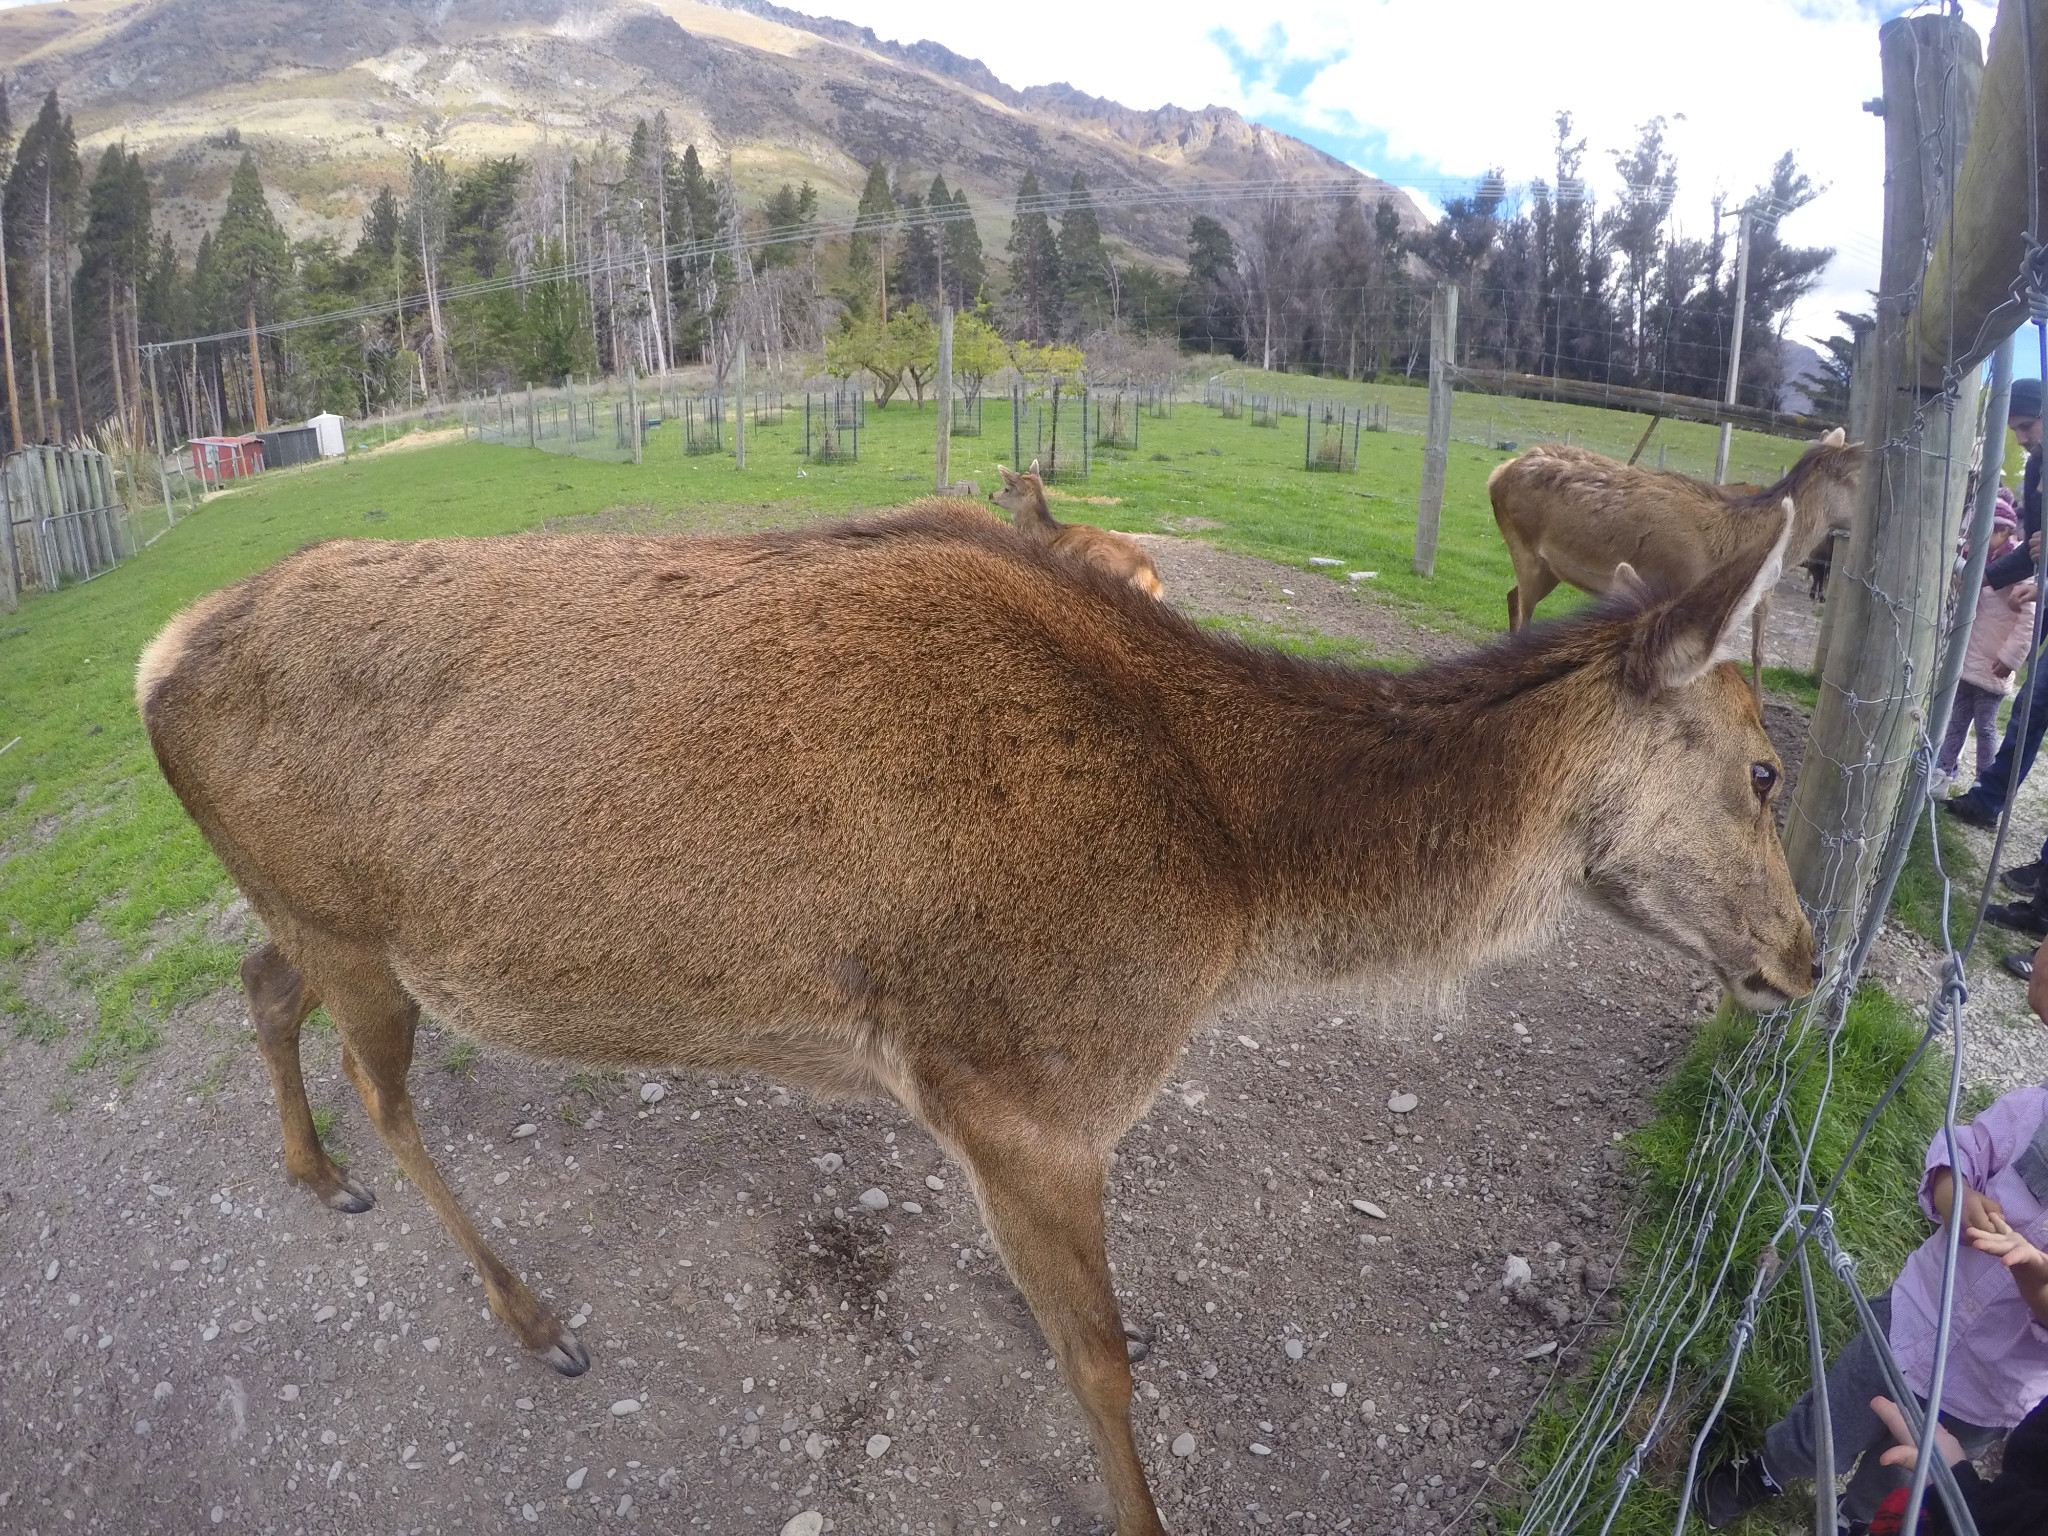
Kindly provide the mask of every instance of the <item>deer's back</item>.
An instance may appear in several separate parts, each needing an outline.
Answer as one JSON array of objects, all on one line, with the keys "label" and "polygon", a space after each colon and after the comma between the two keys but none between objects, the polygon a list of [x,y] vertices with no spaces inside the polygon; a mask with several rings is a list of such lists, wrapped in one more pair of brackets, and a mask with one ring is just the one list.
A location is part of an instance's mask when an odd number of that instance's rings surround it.
[{"label": "deer's back", "polygon": [[1156,598],[1163,594],[1164,589],[1154,563],[1141,544],[1132,536],[1083,524],[1064,524],[1050,540],[1051,548],[1063,556],[1090,564]]},{"label": "deer's back", "polygon": [[[211,599],[175,623],[144,661],[145,720],[167,777],[266,920],[313,924],[381,951],[420,1000],[478,1034],[539,1050],[612,1059],[757,1060],[818,1029],[907,1038],[969,1027],[1004,1042],[1079,1019],[1154,1018],[1218,983],[1240,925],[1227,838],[1157,706],[1158,669],[1175,665],[1176,620],[1046,556],[978,512],[742,539],[535,538],[319,545]],[[768,1044],[734,1057],[733,1028]]]},{"label": "deer's back", "polygon": [[1499,466],[1488,479],[1489,495],[1503,535],[1542,556],[1562,578],[1591,592],[1605,590],[1617,562],[1628,561],[1645,577],[1676,589],[1701,578],[1715,558],[1721,528],[1730,520],[1726,502],[1707,488],[1678,475],[1642,470],[1581,449],[1545,444]]}]

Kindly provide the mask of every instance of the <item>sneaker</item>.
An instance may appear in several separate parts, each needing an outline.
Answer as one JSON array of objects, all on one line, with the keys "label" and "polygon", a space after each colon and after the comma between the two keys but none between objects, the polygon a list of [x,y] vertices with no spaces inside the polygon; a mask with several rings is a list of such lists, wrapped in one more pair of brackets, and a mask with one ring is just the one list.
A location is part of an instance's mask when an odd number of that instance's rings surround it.
[{"label": "sneaker", "polygon": [[2021,902],[1988,905],[1984,911],[1985,919],[1997,925],[2025,935],[2036,940],[2048,939],[2048,907],[2042,907],[2031,899]]},{"label": "sneaker", "polygon": [[1756,1506],[1780,1495],[1782,1491],[1770,1476],[1759,1453],[1740,1456],[1713,1469],[1701,1478],[1698,1488],[1701,1518],[1710,1529],[1718,1529],[1731,1524]]},{"label": "sneaker", "polygon": [[2006,888],[2024,896],[2033,896],[2039,892],[2043,866],[2040,860],[2021,865],[2010,867],[2001,872],[1999,880]]},{"label": "sneaker", "polygon": [[2001,811],[1989,808],[1971,792],[1942,802],[1943,808],[1947,814],[1959,821],[1985,829],[1996,829]]}]

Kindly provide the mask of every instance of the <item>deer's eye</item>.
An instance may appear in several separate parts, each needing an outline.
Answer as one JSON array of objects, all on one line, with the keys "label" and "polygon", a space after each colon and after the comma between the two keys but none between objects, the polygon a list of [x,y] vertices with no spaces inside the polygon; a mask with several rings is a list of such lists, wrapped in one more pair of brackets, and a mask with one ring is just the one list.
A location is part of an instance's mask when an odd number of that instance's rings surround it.
[{"label": "deer's eye", "polygon": [[1753,789],[1760,801],[1768,799],[1778,779],[1778,771],[1768,763],[1758,762],[1752,764],[1750,771]]}]

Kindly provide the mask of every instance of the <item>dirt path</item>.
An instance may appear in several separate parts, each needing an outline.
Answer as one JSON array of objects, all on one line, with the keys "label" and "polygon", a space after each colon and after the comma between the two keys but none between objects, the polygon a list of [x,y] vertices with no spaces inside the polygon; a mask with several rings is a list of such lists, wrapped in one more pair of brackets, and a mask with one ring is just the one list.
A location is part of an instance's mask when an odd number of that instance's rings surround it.
[{"label": "dirt path", "polygon": [[[308,1082],[378,1204],[361,1217],[331,1214],[284,1178],[269,1089],[235,993],[182,1008],[131,1084],[67,1071],[68,1045],[10,1042],[0,1084],[0,1329],[10,1381],[0,1425],[0,1530],[476,1533],[580,1527],[771,1534],[807,1510],[838,1532],[1091,1531],[1101,1508],[1080,1417],[987,1244],[959,1174],[893,1105],[822,1106],[761,1079],[574,1075],[423,1032],[414,1084],[441,1169],[514,1266],[581,1332],[595,1365],[567,1382],[517,1353],[417,1192],[400,1184],[343,1077],[332,1031],[307,1035]],[[1173,1084],[1123,1147],[1110,1192],[1111,1249],[1126,1316],[1158,1330],[1139,1377],[1139,1436],[1172,1530],[1437,1531],[1468,1506],[1545,1377],[1576,1364],[1630,1197],[1615,1140],[1648,1117],[1650,1094],[1717,993],[1706,972],[1588,914],[1534,961],[1475,977],[1461,1012],[1437,1017],[1402,995],[1309,997],[1230,1013],[1197,1035]],[[1357,641],[1391,656],[1438,656],[1458,644],[1333,581],[1164,538],[1153,545],[1174,597],[1197,611]],[[1529,1259],[1539,1280],[1511,1302],[1497,1286],[1508,1254]],[[876,1215],[858,1201],[872,1187],[891,1201]]]}]

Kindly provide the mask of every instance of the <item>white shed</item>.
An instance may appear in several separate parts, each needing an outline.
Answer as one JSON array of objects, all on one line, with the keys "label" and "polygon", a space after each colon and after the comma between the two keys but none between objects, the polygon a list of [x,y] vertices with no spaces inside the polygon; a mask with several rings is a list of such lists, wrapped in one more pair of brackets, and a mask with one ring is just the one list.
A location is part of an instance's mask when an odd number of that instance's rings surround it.
[{"label": "white shed", "polygon": [[325,457],[344,455],[343,420],[338,414],[324,413],[308,420],[306,425],[317,431],[320,456]]}]

